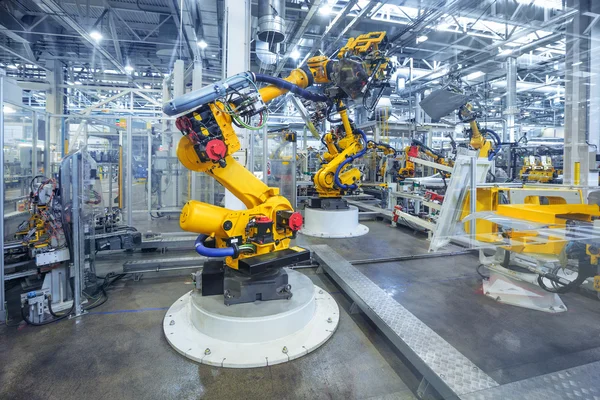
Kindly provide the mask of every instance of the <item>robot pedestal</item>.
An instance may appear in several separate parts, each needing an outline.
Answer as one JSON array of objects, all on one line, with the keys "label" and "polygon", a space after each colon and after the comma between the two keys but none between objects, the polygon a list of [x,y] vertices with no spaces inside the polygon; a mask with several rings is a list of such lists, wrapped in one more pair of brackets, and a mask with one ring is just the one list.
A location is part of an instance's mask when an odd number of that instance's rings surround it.
[{"label": "robot pedestal", "polygon": [[188,358],[201,363],[220,367],[241,368],[261,367],[286,362],[302,356],[314,350],[327,341],[333,334],[339,322],[339,308],[334,299],[326,292],[313,284],[307,276],[296,271],[287,270],[288,281],[293,291],[293,296],[286,300],[259,301],[228,306],[224,304],[223,295],[204,296],[197,290],[192,290],[181,297],[170,307],[163,321],[163,327],[167,340],[176,351]]},{"label": "robot pedestal", "polygon": [[332,210],[328,210],[306,207],[304,211],[304,225],[300,233],[308,236],[328,238],[343,238],[361,236],[369,232],[368,227],[359,223],[358,208],[351,205],[348,209]]}]

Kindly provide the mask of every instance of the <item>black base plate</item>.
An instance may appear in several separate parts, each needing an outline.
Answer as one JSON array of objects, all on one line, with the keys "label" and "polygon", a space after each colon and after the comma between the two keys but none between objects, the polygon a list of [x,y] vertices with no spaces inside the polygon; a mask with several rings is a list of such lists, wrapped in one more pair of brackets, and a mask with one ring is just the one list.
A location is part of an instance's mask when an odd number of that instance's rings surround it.
[{"label": "black base plate", "polygon": [[240,260],[238,264],[238,271],[247,275],[253,275],[263,273],[270,269],[285,267],[304,261],[308,261],[310,258],[310,251],[299,248],[293,249],[286,249],[260,255]]},{"label": "black base plate", "polygon": [[316,208],[328,210],[335,210],[348,209],[349,206],[346,200],[342,198],[326,198],[312,197],[308,199],[307,207],[312,208]]}]

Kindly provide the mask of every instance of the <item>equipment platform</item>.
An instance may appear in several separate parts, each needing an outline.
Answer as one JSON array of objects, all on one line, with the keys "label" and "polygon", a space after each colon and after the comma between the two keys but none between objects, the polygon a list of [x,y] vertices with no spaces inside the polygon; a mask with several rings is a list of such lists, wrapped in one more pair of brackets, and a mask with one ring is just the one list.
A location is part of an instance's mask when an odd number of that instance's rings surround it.
[{"label": "equipment platform", "polygon": [[[424,237],[415,236],[406,229],[393,229],[378,222],[367,223],[372,232],[366,236],[339,241],[305,237],[300,244],[310,248],[326,272],[365,315],[371,319],[424,378],[418,392],[427,398],[427,388],[432,388],[444,398],[479,399],[600,398],[600,329],[597,322],[600,318],[600,301],[578,293],[560,295],[570,311],[551,315],[498,303],[482,294],[480,277],[476,272],[477,256],[466,255],[438,258],[423,258],[393,262],[378,262],[374,259],[425,254],[428,244]],[[357,265],[351,265],[351,258],[361,258]],[[369,257],[376,262],[368,263]]]}]

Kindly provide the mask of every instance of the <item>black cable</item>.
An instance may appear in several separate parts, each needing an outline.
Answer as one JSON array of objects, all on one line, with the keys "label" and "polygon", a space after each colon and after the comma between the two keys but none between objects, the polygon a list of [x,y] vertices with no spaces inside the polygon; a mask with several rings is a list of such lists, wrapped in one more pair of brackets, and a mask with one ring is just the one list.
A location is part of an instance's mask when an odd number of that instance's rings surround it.
[{"label": "black cable", "polygon": [[487,280],[489,280],[489,275],[485,276],[487,275],[482,274],[480,270],[482,266],[483,267],[487,267],[483,264],[479,264],[476,269],[476,271],[482,279]]}]

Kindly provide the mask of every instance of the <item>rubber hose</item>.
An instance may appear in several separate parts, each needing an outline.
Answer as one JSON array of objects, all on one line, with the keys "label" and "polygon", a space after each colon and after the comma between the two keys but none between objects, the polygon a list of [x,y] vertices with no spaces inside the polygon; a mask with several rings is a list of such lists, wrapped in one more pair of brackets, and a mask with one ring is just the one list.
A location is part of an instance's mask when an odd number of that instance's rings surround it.
[{"label": "rubber hose", "polygon": [[497,155],[500,145],[501,141],[498,135],[495,131],[485,128],[487,129],[483,129],[484,133],[489,133],[494,139],[496,144],[494,150],[490,151],[490,152],[488,156],[488,161],[490,161]]},{"label": "rubber hose", "polygon": [[209,237],[201,233],[197,238],[195,242],[195,248],[197,253],[203,256],[208,257],[221,257],[234,256],[235,252],[234,248],[230,247],[222,248],[209,248],[204,245],[204,241]]},{"label": "rubber hose", "polygon": [[283,79],[263,74],[255,74],[256,81],[261,82],[268,83],[278,87],[289,91],[297,95],[312,101],[319,102],[329,102],[328,97],[322,94],[311,92],[289,82]]},{"label": "rubber hose", "polygon": [[353,190],[358,188],[358,184],[347,185],[341,183],[339,179],[339,175],[344,166],[355,159],[363,156],[367,151],[367,143],[368,141],[365,132],[357,128],[357,132],[362,136],[364,143],[364,148],[359,152],[354,155],[347,158],[339,165],[335,172],[334,179],[336,185],[343,190]]}]

